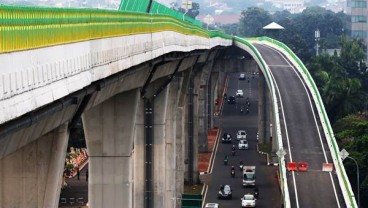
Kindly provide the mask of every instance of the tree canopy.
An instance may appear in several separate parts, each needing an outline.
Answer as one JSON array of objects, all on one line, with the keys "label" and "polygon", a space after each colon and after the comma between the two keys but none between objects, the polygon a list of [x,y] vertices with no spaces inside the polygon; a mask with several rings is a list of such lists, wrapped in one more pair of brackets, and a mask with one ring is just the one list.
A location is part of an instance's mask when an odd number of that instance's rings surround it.
[{"label": "tree canopy", "polygon": [[272,18],[270,14],[265,10],[261,8],[255,7],[251,7],[246,10],[241,12],[241,16],[239,24],[238,33],[241,36],[246,36],[251,37],[258,36],[262,35],[262,28],[268,24],[272,22]]}]

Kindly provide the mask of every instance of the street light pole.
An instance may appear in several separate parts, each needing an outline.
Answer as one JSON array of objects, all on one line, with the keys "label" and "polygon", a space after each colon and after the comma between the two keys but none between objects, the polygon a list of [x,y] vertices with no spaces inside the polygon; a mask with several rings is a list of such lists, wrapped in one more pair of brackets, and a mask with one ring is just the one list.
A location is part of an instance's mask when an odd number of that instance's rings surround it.
[{"label": "street light pole", "polygon": [[359,167],[357,162],[354,158],[347,156],[347,158],[352,159],[354,162],[356,166],[357,172],[357,191],[358,199],[357,197],[358,203],[358,208],[360,208],[360,189],[359,185],[360,187],[359,176]]},{"label": "street light pole", "polygon": [[320,33],[320,32],[318,28],[315,32],[315,36],[316,46],[316,56],[320,55],[319,54],[319,47]]},{"label": "street light pole", "polygon": [[354,158],[350,157],[348,152],[345,149],[341,150],[339,154],[343,162],[346,158],[348,158],[354,161],[355,165],[356,165],[357,173],[357,194],[358,208],[360,208],[360,190],[359,173],[359,167],[357,162]]}]

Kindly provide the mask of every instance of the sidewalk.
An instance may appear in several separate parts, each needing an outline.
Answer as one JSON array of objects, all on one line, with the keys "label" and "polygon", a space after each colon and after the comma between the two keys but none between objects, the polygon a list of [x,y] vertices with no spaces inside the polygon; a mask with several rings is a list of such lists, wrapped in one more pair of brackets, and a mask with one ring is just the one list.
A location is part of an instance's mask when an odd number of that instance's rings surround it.
[{"label": "sidewalk", "polygon": [[198,171],[201,172],[205,172],[209,173],[210,171],[211,164],[213,163],[213,157],[214,149],[216,145],[216,141],[220,130],[219,128],[208,129],[208,149],[209,151],[205,153],[199,153],[198,156]]}]

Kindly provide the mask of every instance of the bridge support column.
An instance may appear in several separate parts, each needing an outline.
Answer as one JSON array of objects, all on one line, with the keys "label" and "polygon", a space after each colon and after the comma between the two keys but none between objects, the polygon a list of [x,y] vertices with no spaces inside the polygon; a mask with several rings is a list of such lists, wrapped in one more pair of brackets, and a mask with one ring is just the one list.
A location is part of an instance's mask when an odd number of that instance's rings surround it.
[{"label": "bridge support column", "polygon": [[190,70],[185,70],[187,71],[182,72],[182,79],[179,94],[178,104],[176,116],[176,200],[176,204],[175,208],[181,207],[181,200],[177,200],[182,197],[181,195],[184,191],[184,178],[188,175],[185,172],[185,164],[184,160],[185,160],[187,154],[186,147],[188,135],[188,111],[187,98],[189,80]]},{"label": "bridge support column", "polygon": [[259,79],[259,99],[258,106],[259,104],[258,112],[259,116],[258,123],[259,143],[270,143],[270,124],[271,108],[271,102],[269,92],[265,78],[262,74],[260,74]]},{"label": "bridge support column", "polygon": [[[136,123],[137,117],[142,114],[137,114],[140,99],[138,90],[133,90],[115,96],[96,106],[85,112],[82,116],[86,138],[87,147],[89,150],[89,171],[90,175],[89,180],[89,203],[91,208],[116,207],[121,207],[128,208],[133,207],[132,200],[133,187],[132,156],[134,128]],[[143,157],[139,159],[143,162]],[[141,161],[134,161],[138,163]]]},{"label": "bridge support column", "polygon": [[197,98],[198,100],[198,148],[199,152],[207,152],[208,150],[208,115],[209,111],[208,102],[212,102],[209,100],[210,96],[210,81],[212,66],[212,64],[208,64],[203,67],[203,68],[200,74],[200,78],[195,86],[198,96]]},{"label": "bridge support column", "polygon": [[216,112],[218,106],[220,106],[220,102],[221,102],[219,99],[217,105],[215,105],[215,100],[220,97],[217,89],[219,88],[218,84],[219,74],[218,72],[213,72],[211,75],[211,81],[210,79],[211,85],[210,94],[209,105],[209,113],[208,111],[209,119],[209,123],[208,121],[209,126],[207,127],[212,128],[214,127],[214,112]]},{"label": "bridge support column", "polygon": [[67,146],[69,135],[67,124],[64,124],[25,146],[13,153],[0,160],[0,207],[15,207],[19,208],[38,207],[46,208],[53,207],[58,207],[61,186],[65,160]]},{"label": "bridge support column", "polygon": [[180,87],[180,82],[177,80],[172,80],[165,90],[154,100],[154,139],[153,143],[154,147],[154,171],[153,175],[154,181],[153,185],[154,197],[154,208],[170,208],[175,207],[176,199],[176,140],[175,142],[176,134],[176,126],[177,112],[178,98]]}]

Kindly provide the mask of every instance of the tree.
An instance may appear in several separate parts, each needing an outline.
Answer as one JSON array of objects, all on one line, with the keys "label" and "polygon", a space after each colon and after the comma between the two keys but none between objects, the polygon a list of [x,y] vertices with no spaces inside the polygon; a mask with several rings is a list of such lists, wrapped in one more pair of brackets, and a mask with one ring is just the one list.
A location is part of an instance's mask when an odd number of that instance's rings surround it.
[{"label": "tree", "polygon": [[360,68],[364,58],[364,53],[362,56],[362,49],[359,45],[357,40],[348,40],[344,37],[342,37],[340,42],[341,48],[341,53],[339,57],[336,53],[332,57],[327,54],[323,54],[313,59],[308,65],[312,75],[314,78],[321,94],[328,114],[331,120],[334,121],[347,115],[363,111],[367,102],[367,91],[362,86],[362,74],[365,69]]},{"label": "tree", "polygon": [[199,14],[200,7],[199,4],[200,3],[192,2],[192,8],[187,11],[183,8],[179,8],[179,10],[178,11],[187,15],[193,18],[194,20]]},{"label": "tree", "polygon": [[256,7],[251,7],[246,10],[241,11],[241,16],[239,24],[239,28],[238,32],[239,36],[260,36],[262,33],[262,28],[268,24],[272,22],[271,16],[268,12],[263,9]]},{"label": "tree", "polygon": [[[359,165],[360,177],[360,190],[361,196],[367,196],[368,192],[368,131],[368,114],[356,114],[354,115],[350,115],[338,120],[333,126],[334,131],[336,139],[341,149],[344,148],[348,151],[351,156],[356,159]],[[356,176],[356,168],[354,162],[349,160],[344,161],[344,166],[352,186],[353,190],[356,190],[356,183],[357,185]],[[361,197],[361,203],[362,207],[368,207],[368,197]]]}]

